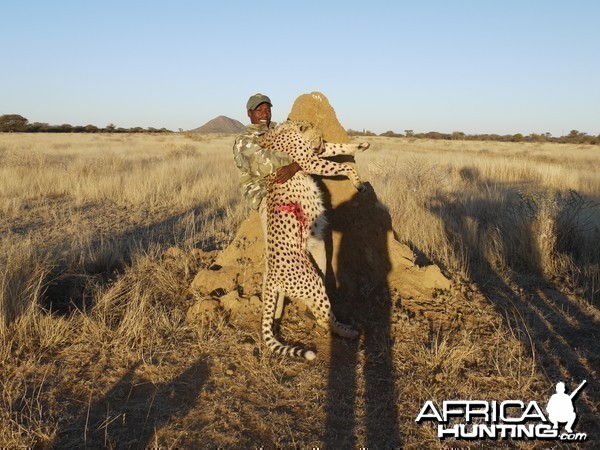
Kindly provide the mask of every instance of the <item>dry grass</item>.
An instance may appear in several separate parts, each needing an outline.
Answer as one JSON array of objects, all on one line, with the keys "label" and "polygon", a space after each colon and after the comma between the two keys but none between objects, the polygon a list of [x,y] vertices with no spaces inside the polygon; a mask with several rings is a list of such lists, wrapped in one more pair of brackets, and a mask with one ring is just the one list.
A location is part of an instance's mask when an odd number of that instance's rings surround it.
[{"label": "dry grass", "polygon": [[[312,364],[281,360],[259,351],[258,316],[232,317],[221,310],[202,317],[189,314],[196,302],[187,289],[195,270],[210,263],[210,255],[202,252],[227,246],[245,213],[237,188],[237,174],[231,159],[232,136],[205,137],[125,135],[2,135],[0,139],[0,447],[117,448],[173,448],[378,447],[435,448],[442,446],[433,429],[413,423],[424,400],[529,398],[544,404],[558,376],[573,385],[586,376],[590,384],[578,402],[581,430],[600,433],[597,381],[600,265],[600,179],[591,168],[599,166],[600,154],[591,146],[425,141],[368,137],[373,149],[358,158],[359,171],[372,182],[380,199],[389,207],[397,235],[424,258],[438,263],[452,278],[463,278],[454,287],[468,302],[468,319],[454,326],[438,328],[391,303],[386,337],[374,330],[359,342],[332,341],[331,354]],[[304,342],[319,333],[302,313],[290,309],[283,332]],[[449,306],[457,295],[446,293]]]},{"label": "dry grass", "polygon": [[600,164],[600,155],[595,147],[548,144],[516,144],[461,141],[413,141],[384,138],[367,138],[372,144],[374,152],[359,157],[365,172],[383,201],[389,207],[399,238],[452,272],[458,272],[468,279],[478,267],[485,266],[506,275],[510,272],[543,275],[549,282],[559,279],[596,306],[600,292],[600,245],[600,178],[591,168]]}]

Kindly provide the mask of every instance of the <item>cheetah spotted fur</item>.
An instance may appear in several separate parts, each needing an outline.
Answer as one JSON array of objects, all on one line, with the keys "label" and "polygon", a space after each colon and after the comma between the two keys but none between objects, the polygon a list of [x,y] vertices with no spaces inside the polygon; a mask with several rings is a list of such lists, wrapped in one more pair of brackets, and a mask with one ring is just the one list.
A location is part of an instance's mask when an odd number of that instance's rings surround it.
[{"label": "cheetah spotted fur", "polygon": [[263,287],[263,304],[261,328],[263,342],[274,354],[301,357],[311,360],[316,357],[315,352],[298,347],[283,344],[275,337],[273,329],[274,321],[281,318],[285,297],[303,300],[310,309],[320,326],[341,336],[349,338],[356,338],[358,333],[349,326],[341,323],[334,316],[321,274],[317,270],[308,253],[307,241],[322,237],[325,222],[322,194],[310,174],[329,176],[346,175],[360,192],[363,186],[355,170],[349,165],[326,160],[321,157],[356,153],[367,149],[370,144],[332,144],[323,142],[317,129],[306,122],[288,121],[262,135],[257,141],[260,146],[288,154],[303,168],[284,184],[275,183],[275,174],[271,175],[267,181],[268,190],[265,198],[267,211],[266,254],[266,269]]}]

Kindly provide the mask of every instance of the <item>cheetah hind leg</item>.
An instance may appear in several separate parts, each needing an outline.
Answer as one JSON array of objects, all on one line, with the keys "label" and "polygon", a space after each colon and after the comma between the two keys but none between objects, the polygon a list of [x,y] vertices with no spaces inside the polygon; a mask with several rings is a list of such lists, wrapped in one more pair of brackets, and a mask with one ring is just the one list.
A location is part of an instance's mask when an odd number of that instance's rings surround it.
[{"label": "cheetah hind leg", "polygon": [[278,355],[285,356],[303,357],[308,360],[314,360],[316,355],[313,351],[307,350],[297,346],[291,346],[281,343],[275,336],[273,330],[275,317],[278,313],[281,317],[280,307],[283,310],[283,306],[285,294],[283,290],[277,290],[265,282],[265,288],[263,292],[263,305],[261,329],[263,341],[272,352]]},{"label": "cheetah hind leg", "polygon": [[[328,318],[327,322],[328,322],[330,330],[334,333],[344,338],[353,339],[357,338],[359,334],[358,331],[353,328],[349,325],[344,324],[338,321],[331,310],[329,308]],[[323,323],[318,320],[318,323],[322,324]]]},{"label": "cheetah hind leg", "polygon": [[[325,291],[325,288],[321,279],[317,279],[315,283],[318,287],[317,296],[311,301],[306,301],[318,324],[327,330],[345,338],[353,339],[357,338],[359,334],[357,330],[348,325],[339,322],[333,313],[329,299]],[[323,301],[317,301],[317,299],[321,299]]]}]

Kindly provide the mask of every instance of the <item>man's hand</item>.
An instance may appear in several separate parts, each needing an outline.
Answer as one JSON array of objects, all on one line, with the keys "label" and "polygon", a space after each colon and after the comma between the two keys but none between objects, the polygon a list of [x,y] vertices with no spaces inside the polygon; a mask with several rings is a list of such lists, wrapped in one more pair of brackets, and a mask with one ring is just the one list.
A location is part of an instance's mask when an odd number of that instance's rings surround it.
[{"label": "man's hand", "polygon": [[280,167],[277,171],[275,181],[280,184],[284,183],[290,179],[301,169],[300,165],[293,161],[291,164],[284,166]]}]

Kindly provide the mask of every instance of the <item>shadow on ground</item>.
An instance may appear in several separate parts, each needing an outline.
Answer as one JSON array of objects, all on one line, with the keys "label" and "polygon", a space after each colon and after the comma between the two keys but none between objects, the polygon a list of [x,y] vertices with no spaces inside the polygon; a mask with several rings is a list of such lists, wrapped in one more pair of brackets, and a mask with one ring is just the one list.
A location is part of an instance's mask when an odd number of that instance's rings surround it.
[{"label": "shadow on ground", "polygon": [[[387,278],[392,266],[388,252],[388,240],[391,227],[391,219],[387,211],[379,206],[373,189],[369,186],[367,193],[357,193],[349,200],[328,211],[331,228],[339,241],[335,246],[331,241],[327,245],[331,264],[333,247],[337,247],[336,263],[337,271],[333,273],[333,268],[329,263],[326,279],[334,311],[342,322],[351,323],[361,330],[361,337],[354,342],[333,337],[330,348],[330,367],[326,408],[326,421],[323,441],[330,448],[402,448],[402,442],[398,417],[399,401],[392,357],[391,312],[393,304]],[[365,440],[358,441],[357,435],[365,436]],[[331,201],[326,195],[326,204]]]},{"label": "shadow on ground", "polygon": [[[94,306],[94,300],[90,293],[94,290],[89,288],[90,284],[103,284],[107,282],[131,263],[133,255],[137,252],[148,252],[153,245],[159,244],[164,247],[176,245],[184,240],[186,230],[177,225],[191,214],[205,221],[220,220],[227,212],[222,208],[207,214],[204,206],[199,206],[182,213],[174,215],[158,222],[144,226],[133,227],[107,237],[100,238],[79,248],[66,242],[59,243],[58,247],[71,248],[71,253],[81,256],[74,266],[72,263],[58,263],[48,278],[50,279],[40,300],[40,305],[46,310],[59,315],[68,316],[75,310],[88,311]],[[202,242],[203,250],[213,250],[217,248],[215,242]],[[50,254],[61,254],[56,250],[51,250]],[[74,239],[73,235],[66,237],[70,240]]]},{"label": "shadow on ground", "polygon": [[[198,406],[196,401],[210,374],[210,369],[205,357],[201,357],[185,371],[171,381],[163,384],[155,384],[135,374],[139,364],[131,367],[111,389],[99,398],[90,402],[79,410],[75,420],[69,423],[65,423],[58,433],[52,448],[108,448],[141,449],[156,447],[153,439],[155,432],[168,425],[171,431],[177,433],[178,421],[186,416],[189,411]],[[200,436],[204,423],[195,423],[193,429],[195,434]],[[177,447],[181,442],[171,442],[169,446]],[[184,430],[178,430],[183,434]]]},{"label": "shadow on ground", "polygon": [[[600,382],[598,370],[600,366],[600,323],[593,313],[591,304],[586,305],[585,300],[564,294],[564,287],[542,277],[542,267],[528,267],[518,257],[520,251],[533,252],[530,260],[541,262],[542,256],[533,248],[515,250],[515,246],[529,245],[537,239],[534,233],[539,232],[531,217],[521,214],[513,220],[507,216],[516,206],[510,203],[517,197],[516,192],[507,186],[502,201],[494,202],[484,199],[465,200],[468,196],[460,197],[456,200],[438,199],[432,209],[444,222],[449,241],[454,243],[456,250],[470,255],[471,277],[485,297],[492,303],[508,327],[519,337],[536,362],[537,369],[543,373],[548,381],[548,398],[554,393],[556,382],[565,381],[567,393],[573,392],[584,379],[588,382],[574,403],[579,421],[576,431],[597,435],[600,431],[599,409],[600,399]],[[497,252],[507,256],[507,266],[513,271],[511,275],[501,274],[489,260],[490,256],[486,255],[481,241],[490,237],[485,231],[500,230]],[[474,216],[468,211],[489,212],[487,216]],[[513,236],[521,236],[521,243],[509,241]]]}]

